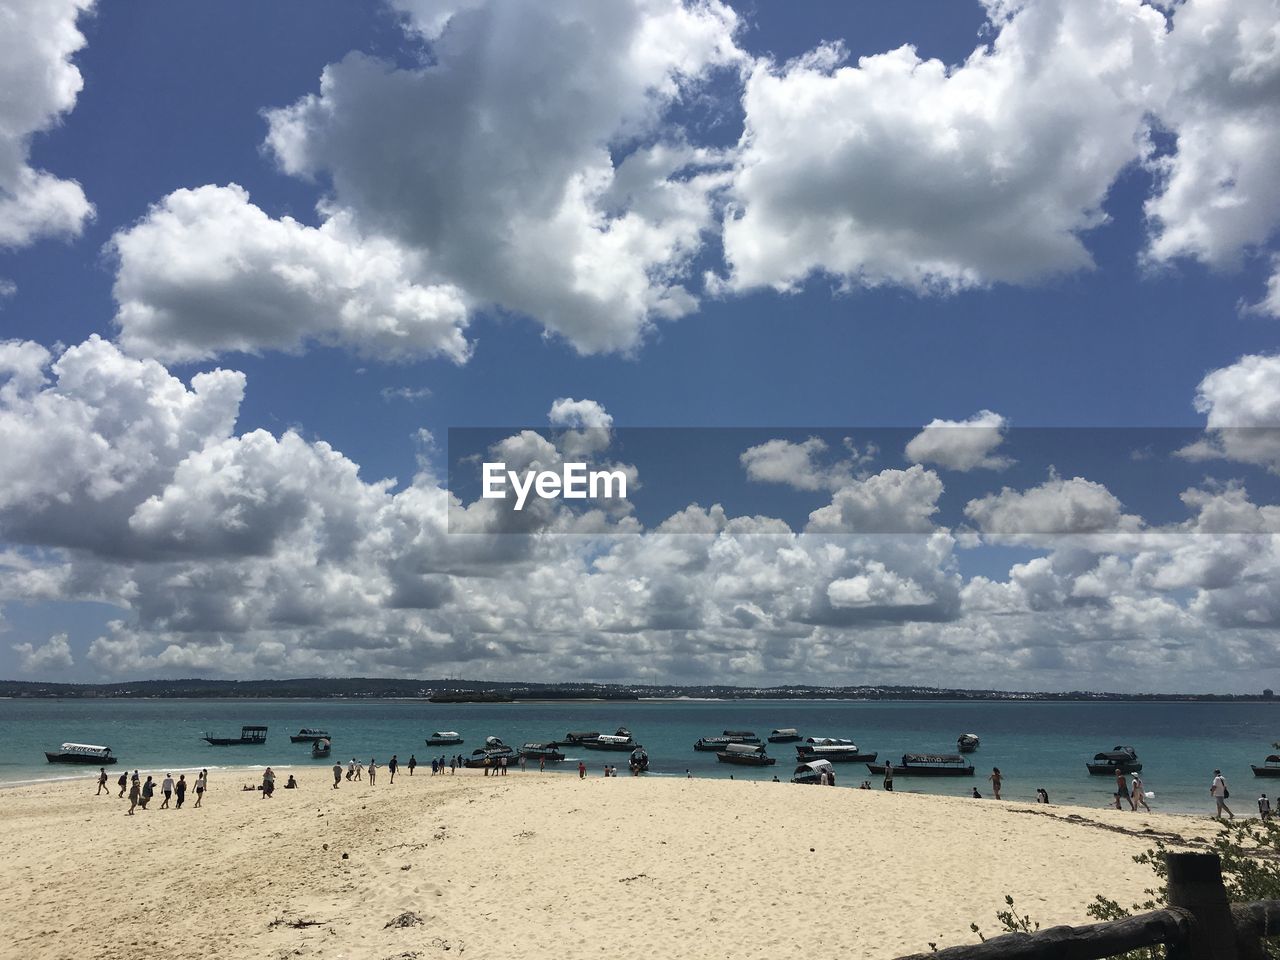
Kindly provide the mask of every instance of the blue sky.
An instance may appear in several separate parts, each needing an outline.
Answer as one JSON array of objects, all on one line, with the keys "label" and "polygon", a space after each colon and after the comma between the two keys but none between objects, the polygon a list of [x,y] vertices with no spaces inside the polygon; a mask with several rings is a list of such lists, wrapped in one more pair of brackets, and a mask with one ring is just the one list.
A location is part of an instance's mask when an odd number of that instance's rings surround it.
[{"label": "blue sky", "polygon": [[[1280,219],[1280,53],[1264,41],[1278,14],[1267,0],[1087,4],[1074,0],[785,6],[637,0],[606,7],[483,2],[116,4],[0,0],[17,17],[0,132],[0,406],[0,676],[87,679],[121,676],[393,673],[586,678],[700,676],[763,682],[963,682],[1054,689],[1122,682],[1138,689],[1246,689],[1277,662],[1275,443],[1230,428],[1280,426],[1278,223]],[[615,517],[554,510],[517,536],[477,505],[456,504],[486,536],[458,549],[447,530],[446,440],[452,428],[544,426],[561,397],[580,401],[557,424],[615,429],[610,455],[627,459],[629,427],[752,428],[742,450],[732,432],[678,433],[627,461],[665,493]],[[1065,430],[1032,444],[1035,428],[1152,428],[1151,456],[1120,456],[1111,431]],[[836,471],[841,439],[884,429],[880,454]],[[808,473],[761,481],[740,457],[770,439],[768,469]],[[915,531],[898,545],[867,537],[873,516]],[[762,547],[742,525],[768,517],[784,526]],[[946,441],[904,449],[930,423]],[[830,442],[825,459],[801,452],[810,435]],[[1137,663],[1117,652],[1138,640],[1152,653]],[[696,535],[670,548],[662,524]],[[645,531],[612,542],[611,523]]]}]

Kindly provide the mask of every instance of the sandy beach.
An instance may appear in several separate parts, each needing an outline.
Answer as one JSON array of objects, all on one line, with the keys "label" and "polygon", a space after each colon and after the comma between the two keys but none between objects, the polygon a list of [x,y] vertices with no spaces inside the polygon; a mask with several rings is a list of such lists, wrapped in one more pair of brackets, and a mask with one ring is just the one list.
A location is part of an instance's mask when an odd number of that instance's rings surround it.
[{"label": "sandy beach", "polygon": [[[1151,883],[1151,872],[1129,859],[1152,844],[1150,830],[1194,841],[1214,834],[1211,819],[755,782],[520,773],[489,779],[472,772],[434,778],[420,768],[417,775],[331,787],[323,771],[304,770],[299,790],[278,790],[270,800],[240,789],[250,776],[219,771],[201,809],[156,809],[126,817],[128,801],[94,796],[94,779],[3,790],[0,801],[7,860],[0,900],[0,939],[9,955],[30,958],[135,958],[139,956],[403,958],[465,954],[499,958],[861,956],[886,958],[974,940],[971,921],[991,935],[1006,893],[1043,924],[1088,922],[1084,908],[1098,892],[1129,902]],[[388,924],[405,913],[417,915],[404,926]]]}]

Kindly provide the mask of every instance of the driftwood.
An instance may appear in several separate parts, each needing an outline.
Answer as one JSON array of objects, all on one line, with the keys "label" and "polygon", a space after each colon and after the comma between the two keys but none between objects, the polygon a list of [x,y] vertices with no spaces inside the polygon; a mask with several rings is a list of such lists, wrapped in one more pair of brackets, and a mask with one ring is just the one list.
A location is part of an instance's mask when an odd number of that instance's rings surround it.
[{"label": "driftwood", "polygon": [[1247,904],[1228,904],[1217,854],[1193,853],[1166,853],[1169,869],[1169,907],[1118,921],[1080,926],[1057,926],[1033,933],[1011,933],[977,944],[956,946],[926,954],[915,954],[899,960],[1103,960],[1139,948],[1165,944],[1167,960],[1265,960],[1269,957],[1261,938],[1280,935],[1280,901],[1264,901]]}]

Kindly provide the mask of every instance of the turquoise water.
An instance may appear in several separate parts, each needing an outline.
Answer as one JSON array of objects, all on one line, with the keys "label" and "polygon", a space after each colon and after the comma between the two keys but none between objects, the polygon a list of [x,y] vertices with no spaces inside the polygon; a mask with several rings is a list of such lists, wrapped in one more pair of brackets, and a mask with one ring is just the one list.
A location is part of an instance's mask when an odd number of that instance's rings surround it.
[{"label": "turquoise water", "polygon": [[[691,748],[697,738],[730,729],[751,729],[763,738],[774,727],[797,727],[802,735],[840,736],[894,760],[905,752],[952,752],[959,733],[977,732],[983,745],[971,758],[978,770],[974,778],[897,779],[896,789],[966,796],[975,784],[987,796],[990,767],[1002,768],[1005,798],[1032,800],[1037,787],[1046,787],[1053,801],[1098,806],[1110,803],[1112,778],[1089,776],[1084,761],[1119,744],[1133,744],[1143,762],[1145,787],[1156,794],[1152,808],[1172,812],[1209,812],[1208,783],[1216,766],[1228,777],[1235,813],[1254,811],[1258,791],[1280,792],[1280,782],[1254,779],[1248,764],[1261,762],[1280,738],[1280,705],[1269,703],[1113,703],[808,701],[655,701],[438,705],[420,701],[140,700],[0,700],[0,783],[92,776],[97,770],[45,763],[43,753],[66,740],[111,745],[123,767],[152,772],[255,766],[291,767],[301,777],[325,778],[333,760],[311,760],[309,744],[292,744],[287,737],[302,727],[326,728],[334,737],[333,758],[386,761],[395,752],[403,764],[414,753],[421,764],[448,751],[468,753],[492,734],[511,744],[559,739],[569,730],[597,730],[606,734],[625,724],[650,753],[652,775],[766,779],[789,779],[794,767],[794,745],[768,745],[778,764],[763,769],[731,767]],[[236,736],[242,724],[265,724],[271,728],[266,745],[216,748],[201,742],[203,733]],[[614,762],[625,776],[627,754],[564,750],[574,761],[558,765],[569,770],[583,757],[592,775]],[[467,741],[457,748],[427,748],[424,738],[441,729],[458,731]],[[870,776],[861,764],[837,764],[840,786],[854,786]]]}]

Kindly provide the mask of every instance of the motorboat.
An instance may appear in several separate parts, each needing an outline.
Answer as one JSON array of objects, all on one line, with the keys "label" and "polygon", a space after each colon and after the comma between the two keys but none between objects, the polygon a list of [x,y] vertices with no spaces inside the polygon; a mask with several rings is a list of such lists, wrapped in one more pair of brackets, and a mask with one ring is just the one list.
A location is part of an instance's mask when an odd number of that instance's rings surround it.
[{"label": "motorboat", "polygon": [[[975,768],[959,755],[925,754],[904,754],[899,764],[893,764],[893,772],[895,776],[974,776]],[[867,763],[868,770],[873,774],[882,775],[886,770],[886,764]]]},{"label": "motorboat", "polygon": [[791,782],[799,784],[819,784],[819,774],[824,771],[830,776],[834,773],[830,761],[823,759],[806,761],[798,764],[795,769]]},{"label": "motorboat", "polygon": [[755,734],[748,731],[735,732],[726,731],[720,736],[701,737],[694,745],[693,749],[697,751],[716,752],[723,750],[727,744],[760,744],[760,740]]},{"label": "motorboat", "polygon": [[524,744],[519,752],[527,760],[543,760],[549,762],[559,762],[566,759],[566,755],[559,751],[557,743],[534,743],[530,742]]},{"label": "motorboat", "polygon": [[1126,774],[1142,771],[1142,764],[1138,759],[1134,748],[1130,746],[1116,746],[1113,751],[1103,752],[1096,754],[1092,762],[1085,762],[1089,773],[1093,775],[1114,775],[1117,770]]},{"label": "motorboat", "polygon": [[470,768],[476,768],[498,766],[500,760],[505,759],[509,764],[518,759],[518,752],[497,737],[491,736],[485,738],[485,746],[474,750],[470,756],[464,759],[463,766]]},{"label": "motorboat", "polygon": [[779,728],[771,731],[767,739],[771,743],[786,743],[799,741],[801,738],[796,728]]},{"label": "motorboat", "polygon": [[630,758],[630,767],[633,772],[638,773],[647,771],[649,767],[649,758],[647,753],[643,747],[638,747],[632,751]]},{"label": "motorboat", "polygon": [[960,753],[970,753],[976,751],[980,744],[980,739],[976,734],[970,733],[966,733],[959,736],[957,740],[957,748]]},{"label": "motorboat", "polygon": [[632,751],[642,745],[635,743],[628,730],[627,734],[599,735],[592,739],[581,741],[578,745],[585,749],[603,751]]},{"label": "motorboat", "polygon": [[240,737],[212,737],[208,735],[202,738],[211,745],[220,746],[245,745],[260,745],[266,743],[268,727],[264,726],[246,726],[242,727]]},{"label": "motorboat", "polygon": [[321,758],[330,756],[331,750],[331,741],[327,738],[320,738],[312,742],[312,758]]},{"label": "motorboat", "polygon": [[859,762],[863,763],[874,762],[879,754],[875,752],[863,752],[854,741],[840,738],[811,737],[796,745],[797,761],[825,759],[835,762]]},{"label": "motorboat", "polygon": [[563,740],[556,742],[560,746],[568,746],[579,745],[588,740],[592,740],[596,738],[600,735],[598,731],[571,731],[567,732]]},{"label": "motorboat", "polygon": [[430,737],[426,738],[426,744],[433,746],[462,744],[465,740],[455,731],[436,731]]},{"label": "motorboat", "polygon": [[729,743],[716,755],[719,762],[751,766],[763,766],[775,764],[777,760],[767,755],[763,744],[738,743]]},{"label": "motorboat", "polygon": [[51,763],[70,763],[108,765],[117,763],[117,758],[112,754],[111,747],[87,744],[66,742],[61,744],[60,750],[56,752],[45,752],[46,760]]},{"label": "motorboat", "polygon": [[1251,764],[1251,768],[1255,776],[1260,777],[1280,777],[1280,755],[1272,755],[1267,756],[1263,766]]},{"label": "motorboat", "polygon": [[290,740],[294,743],[314,742],[324,739],[331,739],[330,734],[325,730],[310,728],[302,728],[298,733],[290,736]]}]

